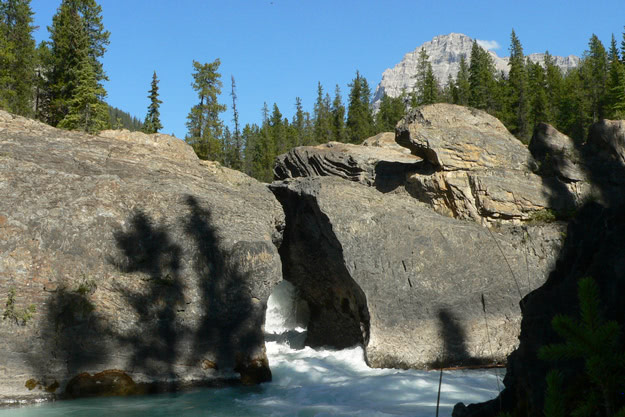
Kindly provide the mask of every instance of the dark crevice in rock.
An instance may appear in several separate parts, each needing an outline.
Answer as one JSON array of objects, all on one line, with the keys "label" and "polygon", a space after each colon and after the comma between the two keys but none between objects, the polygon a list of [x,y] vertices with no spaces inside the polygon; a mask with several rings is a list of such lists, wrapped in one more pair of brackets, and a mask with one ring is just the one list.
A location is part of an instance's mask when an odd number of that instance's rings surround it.
[{"label": "dark crevice in rock", "polygon": [[284,208],[286,219],[283,242],[279,251],[282,261],[284,279],[292,283],[297,289],[301,297],[308,303],[310,315],[306,345],[313,347],[328,347],[338,349],[367,344],[369,335],[369,314],[365,294],[351,276],[345,264],[342,247],[334,233],[328,219],[321,211],[314,197],[298,195],[283,187],[270,187]]}]

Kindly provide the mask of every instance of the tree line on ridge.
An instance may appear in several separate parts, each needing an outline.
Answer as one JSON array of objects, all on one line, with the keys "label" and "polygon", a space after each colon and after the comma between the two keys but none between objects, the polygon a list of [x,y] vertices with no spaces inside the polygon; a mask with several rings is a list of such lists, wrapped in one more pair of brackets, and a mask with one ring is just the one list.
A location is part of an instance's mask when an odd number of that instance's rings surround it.
[{"label": "tree line on ridge", "polygon": [[[297,146],[321,144],[330,141],[357,143],[377,133],[394,130],[395,125],[410,108],[440,102],[452,103],[482,109],[498,118],[522,142],[527,144],[537,123],[546,122],[578,141],[583,141],[591,124],[603,118],[625,119],[625,32],[619,46],[613,34],[608,50],[593,34],[577,68],[564,72],[557,66],[553,57],[547,52],[542,62],[532,62],[524,54],[520,41],[513,29],[510,38],[509,73],[497,72],[490,54],[474,42],[469,57],[461,56],[457,77],[449,76],[444,86],[438,84],[425,49],[420,49],[413,88],[397,97],[383,96],[375,113],[371,102],[372,94],[368,81],[357,70],[349,85],[346,103],[339,85],[335,86],[333,96],[319,83],[312,113],[305,111],[300,97],[295,98],[293,115],[287,118],[276,105],[262,104],[262,123],[243,124],[238,117],[236,79],[231,75],[230,91],[232,123],[225,123],[220,116],[228,106],[218,101],[223,87],[219,71],[220,59],[205,63],[192,61],[193,90],[197,93],[197,104],[192,106],[188,115],[186,140],[201,158],[215,160],[228,167],[242,171],[262,181],[271,181],[275,157]],[[103,27],[101,6],[94,0],[62,0],[48,28],[50,39],[35,46],[33,16],[29,0],[0,0],[0,107],[13,113],[37,119],[56,127],[93,133],[110,128],[126,128],[154,134],[162,129],[157,73],[153,74],[148,94],[149,104],[143,121],[107,104],[103,81],[108,80],[101,60],[109,44],[110,32]]]}]

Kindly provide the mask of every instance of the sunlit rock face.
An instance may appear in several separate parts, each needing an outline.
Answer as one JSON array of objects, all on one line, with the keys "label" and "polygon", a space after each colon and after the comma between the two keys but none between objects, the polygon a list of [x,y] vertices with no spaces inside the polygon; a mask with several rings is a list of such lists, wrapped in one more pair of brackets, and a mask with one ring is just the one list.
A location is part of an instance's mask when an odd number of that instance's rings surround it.
[{"label": "sunlit rock face", "polygon": [[[281,263],[277,248],[284,217],[280,206],[266,186],[241,173],[198,159],[192,149],[182,141],[171,136],[109,131],[98,137],[60,130],[0,111],[0,302],[3,307],[12,295],[11,310],[0,324],[0,401],[46,398],[62,395],[69,381],[79,374],[98,375],[107,370],[119,370],[135,384],[159,384],[171,388],[232,378],[250,383],[266,381],[270,376],[265,353],[262,329],[266,302],[274,285],[281,281]],[[91,388],[74,391],[92,393]]]},{"label": "sunlit rock face", "polygon": [[[455,79],[459,69],[461,56],[464,55],[467,63],[469,65],[473,39],[463,34],[457,33],[451,33],[447,35],[439,35],[419,46],[413,51],[406,54],[400,62],[393,67],[385,70],[382,75],[382,79],[375,91],[373,101],[374,108],[377,109],[384,94],[393,97],[398,97],[404,90],[408,93],[412,91],[416,81],[415,76],[417,72],[417,67],[419,52],[423,48],[428,55],[435,76],[442,87],[446,84],[450,75]],[[579,58],[573,55],[565,57],[553,56],[555,64],[565,71],[578,66]],[[494,51],[489,51],[497,72],[503,72],[507,74],[509,70],[507,57],[501,58]],[[534,62],[544,62],[544,53],[528,54],[529,59]]]}]

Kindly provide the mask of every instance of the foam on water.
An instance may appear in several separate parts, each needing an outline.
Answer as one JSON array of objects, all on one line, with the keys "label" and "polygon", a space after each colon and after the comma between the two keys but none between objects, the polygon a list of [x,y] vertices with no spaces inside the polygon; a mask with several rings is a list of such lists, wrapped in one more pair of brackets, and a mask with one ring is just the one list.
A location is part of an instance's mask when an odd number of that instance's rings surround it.
[{"label": "foam on water", "polygon": [[[244,416],[303,417],[344,416],[388,417],[405,416],[435,416],[439,373],[409,370],[371,369],[365,364],[363,348],[358,347],[337,351],[312,349],[308,347],[297,349],[290,347],[303,341],[304,329],[298,321],[295,306],[301,305],[291,287],[285,285],[274,293],[268,303],[267,322],[268,340],[280,340],[267,342],[267,353],[274,381],[255,387],[245,387],[196,390],[182,393],[123,398],[109,398],[67,401],[0,411],[0,417],[115,416],[119,417],[152,416],[173,416],[180,417],[203,416],[230,417]],[[497,372],[501,378],[502,370],[445,371],[442,386],[440,416],[449,416],[455,403],[484,401],[497,396]]]}]

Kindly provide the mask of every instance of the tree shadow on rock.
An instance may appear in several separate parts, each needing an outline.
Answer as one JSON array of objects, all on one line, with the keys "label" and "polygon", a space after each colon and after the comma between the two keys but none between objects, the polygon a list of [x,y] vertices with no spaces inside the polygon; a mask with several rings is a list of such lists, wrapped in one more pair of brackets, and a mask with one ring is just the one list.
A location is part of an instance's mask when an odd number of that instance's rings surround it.
[{"label": "tree shadow on rock", "polygon": [[[604,318],[618,322],[625,329],[625,305],[622,301],[622,295],[625,291],[625,157],[625,135],[619,122],[601,121],[592,126],[586,143],[573,142],[548,125],[538,125],[532,141],[539,140],[530,149],[540,168],[538,173],[543,176],[545,186],[549,189],[550,207],[558,207],[575,200],[577,206],[568,224],[565,239],[553,269],[544,285],[528,294],[520,302],[522,314],[520,345],[510,356],[504,381],[505,388],[498,398],[488,402],[466,406],[460,403],[454,408],[453,417],[495,416],[502,412],[513,412],[517,415],[542,415],[545,399],[547,372],[556,368],[567,382],[578,380],[585,371],[584,361],[579,359],[556,362],[543,361],[537,356],[541,346],[563,342],[550,323],[557,313],[577,319],[580,314],[577,297],[578,281],[584,277],[592,277],[598,285]],[[578,391],[577,396],[586,394]]]},{"label": "tree shadow on rock", "polygon": [[164,225],[157,226],[143,211],[138,211],[131,217],[129,231],[115,231],[114,237],[121,256],[116,260],[110,260],[120,271],[127,274],[142,273],[148,276],[145,284],[136,292],[121,290],[126,301],[133,311],[142,327],[141,329],[126,335],[119,335],[119,339],[132,350],[131,367],[132,371],[153,375],[167,375],[170,379],[175,377],[173,366],[179,355],[177,343],[191,330],[176,320],[177,310],[184,305],[184,287],[180,276],[182,249],[178,244],[172,242],[169,231]]},{"label": "tree shadow on rock", "polygon": [[[190,217],[185,220],[185,232],[194,241],[193,269],[200,280],[199,284],[202,297],[202,307],[204,316],[195,334],[195,358],[199,360],[203,352],[213,349],[216,361],[220,367],[233,368],[241,373],[243,383],[252,383],[254,379],[270,380],[271,376],[264,352],[255,351],[264,343],[262,328],[264,321],[264,307],[261,301],[252,296],[252,280],[244,270],[265,254],[263,245],[254,246],[251,241],[236,245],[227,253],[221,247],[220,237],[212,224],[210,210],[201,207],[195,197],[187,196],[186,203],[190,211]],[[244,261],[250,264],[243,265]]]}]

